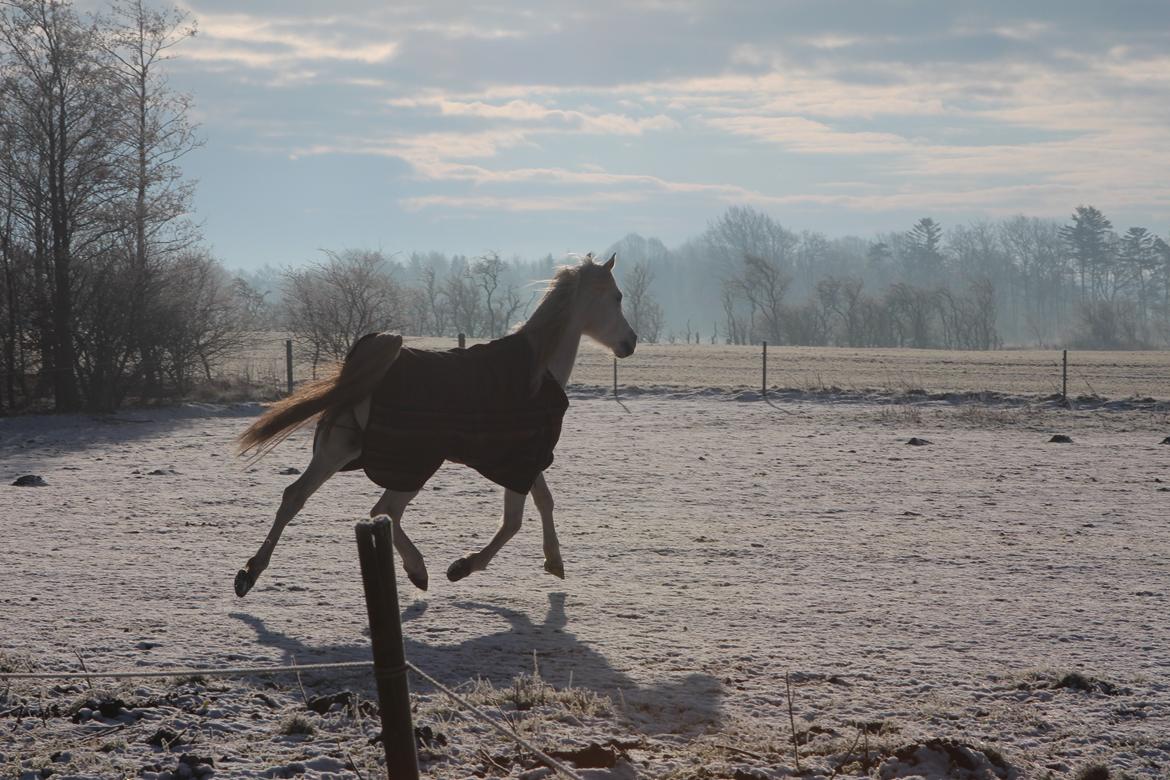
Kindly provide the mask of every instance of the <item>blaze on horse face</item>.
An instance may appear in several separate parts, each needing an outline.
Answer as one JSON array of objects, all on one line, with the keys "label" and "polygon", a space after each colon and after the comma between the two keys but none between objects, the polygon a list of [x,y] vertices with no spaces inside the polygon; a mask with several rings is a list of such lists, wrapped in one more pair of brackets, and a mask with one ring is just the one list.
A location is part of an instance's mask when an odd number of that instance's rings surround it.
[{"label": "blaze on horse face", "polygon": [[634,353],[637,342],[637,335],[626,320],[622,310],[622,294],[617,285],[612,272],[616,262],[616,252],[609,260],[597,267],[602,270],[585,281],[595,287],[590,292],[593,297],[592,304],[587,312],[583,333],[610,349],[617,358],[624,358]]}]

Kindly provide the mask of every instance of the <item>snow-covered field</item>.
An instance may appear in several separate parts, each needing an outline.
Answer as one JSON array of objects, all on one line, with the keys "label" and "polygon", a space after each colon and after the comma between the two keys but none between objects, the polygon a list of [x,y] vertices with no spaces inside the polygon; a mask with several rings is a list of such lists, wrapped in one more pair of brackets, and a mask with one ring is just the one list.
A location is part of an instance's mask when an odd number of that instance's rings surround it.
[{"label": "snow-covered field", "polygon": [[[574,396],[555,465],[549,470],[567,575],[563,582],[543,573],[536,512],[487,570],[452,585],[442,573],[454,558],[487,542],[501,507],[500,490],[463,468],[446,466],[407,512],[407,526],[431,567],[431,592],[420,593],[399,573],[407,657],[549,751],[557,751],[591,777],[785,777],[797,774],[785,681],[788,675],[802,770],[824,777],[1071,777],[1098,763],[1114,777],[1170,778],[1170,446],[1161,445],[1170,423],[1156,405],[1066,410],[1040,403],[842,402],[831,395],[746,402],[715,394],[653,392],[614,400]],[[290,527],[256,588],[243,600],[232,594],[232,578],[266,533],[290,467],[304,468],[311,438],[302,432],[251,469],[232,456],[232,441],[258,409],[181,408],[127,412],[114,418],[38,417],[0,419],[0,669],[93,671],[368,660],[369,648],[353,530],[379,493],[360,473],[342,474],[327,483]],[[340,671],[277,676],[81,683],[0,682],[0,777],[378,777],[381,749],[368,671]],[[424,777],[546,776],[531,757],[481,725],[460,719],[445,696],[413,679]],[[9,487],[24,473],[43,476],[44,487]],[[1053,433],[1068,434],[1072,444],[1047,443]],[[305,701],[342,692],[335,704]]]}]

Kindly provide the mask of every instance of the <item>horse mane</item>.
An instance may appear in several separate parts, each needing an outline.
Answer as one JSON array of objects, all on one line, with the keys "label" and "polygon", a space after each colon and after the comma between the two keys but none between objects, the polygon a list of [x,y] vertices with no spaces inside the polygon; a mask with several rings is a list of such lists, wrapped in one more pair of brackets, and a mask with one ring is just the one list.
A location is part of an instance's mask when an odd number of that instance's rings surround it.
[{"label": "horse mane", "polygon": [[593,260],[592,254],[587,254],[582,264],[574,266],[562,266],[556,271],[535,311],[515,332],[528,334],[533,340],[536,353],[535,375],[533,379],[534,387],[538,386],[553,355],[556,351],[572,318],[572,307],[577,303],[578,295],[585,278],[600,268]]}]

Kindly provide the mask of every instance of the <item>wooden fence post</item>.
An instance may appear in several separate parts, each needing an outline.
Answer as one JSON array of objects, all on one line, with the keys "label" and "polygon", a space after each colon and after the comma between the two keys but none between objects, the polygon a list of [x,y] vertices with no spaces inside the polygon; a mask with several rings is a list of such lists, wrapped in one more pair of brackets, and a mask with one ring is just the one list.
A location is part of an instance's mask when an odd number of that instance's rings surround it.
[{"label": "wooden fence post", "polygon": [[461,332],[458,335],[458,346],[461,350],[465,348],[465,334]]},{"label": "wooden fence post", "polygon": [[382,728],[382,739],[385,752],[388,777],[392,780],[419,780],[416,741],[412,720],[394,568],[391,520],[383,515],[371,521],[360,521],[355,527],[369,622]]},{"label": "wooden fence post", "polygon": [[1067,403],[1067,382],[1068,360],[1068,351],[1063,349],[1062,366],[1062,402]]},{"label": "wooden fence post", "polygon": [[762,395],[766,397],[767,393],[767,342],[765,339],[762,343]]},{"label": "wooden fence post", "polygon": [[618,374],[617,359],[616,356],[613,360],[613,392],[615,399],[618,397]]},{"label": "wooden fence post", "polygon": [[293,353],[292,349],[293,343],[291,339],[286,339],[286,364],[287,386],[287,391],[290,396],[293,392],[294,387],[293,370]]}]

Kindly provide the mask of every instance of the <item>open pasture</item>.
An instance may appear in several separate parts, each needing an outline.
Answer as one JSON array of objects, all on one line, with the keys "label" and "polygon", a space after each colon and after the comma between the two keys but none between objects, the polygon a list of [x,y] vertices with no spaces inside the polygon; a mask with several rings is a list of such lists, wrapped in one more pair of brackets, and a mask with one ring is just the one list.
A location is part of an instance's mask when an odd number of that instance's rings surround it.
[{"label": "open pasture", "polygon": [[[862,349],[823,347],[768,347],[768,388],[822,391],[836,389],[852,393],[924,391],[928,393],[991,393],[1007,395],[1043,396],[1061,392],[1061,350],[952,351],[905,349]],[[759,388],[762,382],[760,346],[694,345],[650,345],[640,345],[635,355],[619,363],[619,384],[647,388]],[[1139,396],[1170,400],[1170,352],[1093,352],[1069,351],[1069,396],[1094,395],[1115,399]],[[582,349],[574,375],[576,382],[609,386],[612,381],[612,358],[597,349]]]},{"label": "open pasture", "polygon": [[[924,391],[928,393],[992,393],[1008,395],[1043,396],[1061,392],[1061,350],[1028,350],[962,351],[769,346],[768,351],[768,384],[770,388],[821,391],[834,389],[852,393]],[[647,390],[681,391],[700,389],[757,389],[761,387],[761,347],[700,344],[640,344],[634,355],[619,362],[619,386]],[[1069,396],[1094,396],[1112,399],[1149,397],[1170,401],[1170,351],[1074,351],[1069,351]],[[278,334],[259,334],[252,347],[222,368],[223,376],[261,382],[283,389],[286,379],[284,339]],[[583,342],[573,374],[574,385],[612,387],[612,355],[588,341]],[[456,346],[455,339],[406,337],[407,345],[444,350]],[[293,371],[298,380],[311,376],[311,364],[297,361]]]},{"label": "open pasture", "polygon": [[[789,676],[801,767],[820,777],[1069,777],[1097,762],[1129,777],[1165,778],[1170,764],[1170,452],[1165,415],[1147,411],[1068,411],[1045,406],[732,401],[647,394],[614,401],[587,395],[574,397],[550,477],[567,575],[563,582],[543,573],[536,513],[487,570],[453,585],[440,575],[450,561],[484,542],[498,521],[500,490],[461,467],[445,466],[406,512],[406,523],[432,571],[430,592],[420,594],[399,572],[409,659],[512,723],[544,749],[583,757],[590,742],[607,747],[619,760],[588,777],[783,777],[796,775],[785,682]],[[310,435],[300,432],[254,467],[231,457],[232,441],[258,410],[189,408],[128,412],[112,419],[34,417],[0,420],[3,538],[0,548],[0,665],[74,671],[80,654],[90,670],[366,660],[369,650],[352,525],[381,493],[359,473],[339,475],[324,486],[287,531],[263,579],[244,600],[234,597],[231,579],[266,531],[282,489],[308,460]],[[296,679],[264,676],[159,682],[0,685],[0,777],[178,776],[213,763],[217,776],[375,777],[378,753],[369,674],[346,671],[303,674],[306,697],[349,691],[356,696],[319,713],[307,709]],[[444,697],[416,680],[416,726],[432,729],[422,751],[426,777],[519,776],[535,765],[500,737],[460,719]],[[680,375],[682,362],[710,371],[695,355],[751,357],[748,350],[649,347],[637,354]],[[26,472],[42,475],[48,486],[18,489],[7,484]],[[608,377],[591,378],[587,352],[577,381],[604,386]],[[1159,394],[1145,379],[1114,394]],[[1145,355],[1116,357],[1154,376]],[[1047,444],[1053,432],[1071,435],[1073,444]],[[123,704],[101,715],[98,700]]]}]

